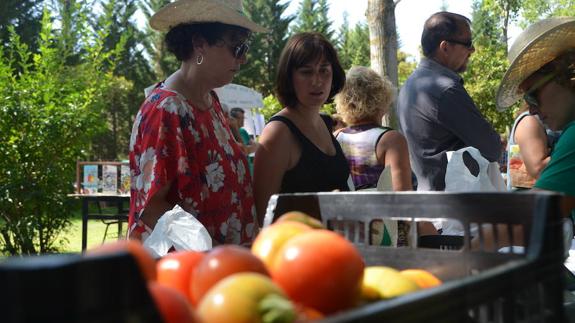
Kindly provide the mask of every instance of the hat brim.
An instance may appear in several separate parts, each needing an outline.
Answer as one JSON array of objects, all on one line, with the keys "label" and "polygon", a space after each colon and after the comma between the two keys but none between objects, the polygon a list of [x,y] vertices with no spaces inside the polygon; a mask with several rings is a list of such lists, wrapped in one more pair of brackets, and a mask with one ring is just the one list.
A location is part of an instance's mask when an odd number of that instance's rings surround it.
[{"label": "hat brim", "polygon": [[526,45],[511,63],[500,84],[496,99],[496,104],[499,111],[505,110],[521,99],[522,95],[518,89],[520,84],[535,72],[548,63],[552,61],[567,50],[575,47],[575,18],[558,25],[542,33],[536,37]]},{"label": "hat brim", "polygon": [[166,32],[177,25],[185,23],[211,23],[216,22],[243,27],[253,32],[267,32],[267,29],[253,22],[242,13],[235,10],[216,1],[203,0],[193,1],[185,1],[181,0],[170,3],[154,14],[150,19],[150,26],[154,29],[159,31]]}]

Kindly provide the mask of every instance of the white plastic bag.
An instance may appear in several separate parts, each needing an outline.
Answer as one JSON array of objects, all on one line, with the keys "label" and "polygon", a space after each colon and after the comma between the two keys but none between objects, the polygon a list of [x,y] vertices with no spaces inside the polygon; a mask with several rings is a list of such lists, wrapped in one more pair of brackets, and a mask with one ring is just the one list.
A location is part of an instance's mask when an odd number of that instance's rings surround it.
[{"label": "white plastic bag", "polygon": [[158,221],[151,234],[142,244],[156,257],[160,257],[166,255],[172,246],[178,251],[185,250],[204,251],[212,248],[212,240],[206,228],[191,214],[185,211],[177,204],[173,209],[163,214]]},{"label": "white plastic bag", "polygon": [[[505,191],[506,187],[500,172],[498,162],[490,162],[482,156],[478,149],[471,147],[466,147],[459,150],[447,152],[447,156],[448,162],[446,170],[445,181],[446,186],[444,191],[457,191],[461,192],[468,191]],[[464,162],[463,158],[464,152],[468,152],[472,158],[476,161],[479,167],[479,172],[477,176],[473,175]]]},{"label": "white plastic bag", "polygon": [[[506,186],[499,170],[499,166],[497,162],[490,162],[482,156],[478,149],[471,147],[467,147],[454,151],[447,152],[448,161],[446,170],[445,181],[445,191],[456,192],[475,192],[498,191],[506,191]],[[457,220],[448,220],[443,222],[442,235],[463,235],[463,227]],[[477,175],[472,174],[469,168],[465,165],[463,157],[465,152],[468,152],[478,165],[479,171]],[[477,228],[472,227],[472,236],[477,230]]]}]

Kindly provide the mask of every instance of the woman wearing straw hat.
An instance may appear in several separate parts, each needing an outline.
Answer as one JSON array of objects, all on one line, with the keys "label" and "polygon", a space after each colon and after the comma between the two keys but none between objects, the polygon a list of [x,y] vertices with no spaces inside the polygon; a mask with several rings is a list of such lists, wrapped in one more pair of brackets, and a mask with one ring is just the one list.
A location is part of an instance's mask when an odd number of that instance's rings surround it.
[{"label": "woman wearing straw hat", "polygon": [[[512,105],[523,97],[529,108],[531,114],[537,114],[545,125],[554,131],[563,131],[552,152],[550,160],[535,183],[534,188],[565,193],[575,197],[575,17],[562,17],[544,19],[532,25],[520,34],[510,49],[509,54],[510,66],[503,78],[497,96],[497,105],[499,109],[505,109]],[[565,246],[568,251],[573,235],[573,229],[571,221],[566,220],[564,228]]]},{"label": "woman wearing straw hat", "polygon": [[535,188],[562,192],[575,196],[575,18],[569,17],[544,19],[532,25],[519,35],[510,50],[509,57],[511,63],[501,83],[497,97],[497,104],[500,109],[504,109],[512,105],[522,97],[529,106],[530,113],[539,115],[542,122],[553,131],[564,131],[556,144],[548,165],[544,169],[535,184]]},{"label": "woman wearing straw hat", "polygon": [[214,244],[225,243],[250,244],[258,230],[255,212],[251,179],[246,158],[231,133],[218,98],[213,89],[228,84],[246,61],[250,32],[262,32],[266,30],[244,17],[241,0],[178,0],[167,5],[152,16],[149,22],[152,28],[166,33],[165,44],[181,63],[181,67],[153,89],[142,105],[136,117],[130,141],[130,162],[132,181],[129,220],[129,238],[145,239],[163,214],[177,204],[195,216],[208,229]]}]

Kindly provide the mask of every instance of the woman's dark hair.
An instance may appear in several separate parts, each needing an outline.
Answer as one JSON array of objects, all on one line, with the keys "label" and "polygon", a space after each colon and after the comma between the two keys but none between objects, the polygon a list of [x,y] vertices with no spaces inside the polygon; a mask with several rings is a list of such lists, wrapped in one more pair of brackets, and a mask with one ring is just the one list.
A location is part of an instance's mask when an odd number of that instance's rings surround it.
[{"label": "woman's dark hair", "polygon": [[470,26],[470,20],[464,16],[449,12],[442,11],[434,14],[427,19],[424,25],[421,40],[421,44],[424,56],[428,57],[432,57],[442,40],[454,39],[459,33],[464,25]]},{"label": "woman's dark hair", "polygon": [[213,23],[180,24],[169,30],[165,37],[165,41],[168,51],[174,54],[179,61],[184,61],[190,59],[193,53],[193,36],[198,35],[205,39],[210,46],[214,45],[219,39],[220,41],[227,32],[232,33],[234,37],[249,36],[250,32],[249,30],[242,27],[215,22]]},{"label": "woman's dark hair", "polygon": [[293,74],[294,70],[323,57],[331,63],[332,71],[332,83],[328,101],[331,101],[336,94],[342,89],[345,83],[345,73],[340,64],[336,51],[332,45],[322,34],[313,32],[305,32],[293,35],[288,41],[280,56],[277,69],[276,86],[276,94],[279,101],[284,107],[295,107],[298,101],[295,92],[293,84]]}]

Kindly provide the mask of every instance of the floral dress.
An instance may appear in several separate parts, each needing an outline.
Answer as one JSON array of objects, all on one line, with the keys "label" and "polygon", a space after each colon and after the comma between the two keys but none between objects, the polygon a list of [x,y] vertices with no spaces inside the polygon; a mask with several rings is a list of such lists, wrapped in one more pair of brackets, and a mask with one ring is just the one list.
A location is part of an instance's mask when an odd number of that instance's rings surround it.
[{"label": "floral dress", "polygon": [[250,245],[258,231],[251,178],[246,158],[238,145],[233,138],[216,94],[212,92],[213,108],[205,111],[196,108],[179,93],[158,86],[146,99],[136,117],[130,140],[131,193],[129,219],[129,237],[137,239],[145,240],[151,231],[140,219],[140,216],[154,194],[172,180],[172,184],[167,197],[168,202],[182,204],[205,226],[216,244],[228,243]]}]

